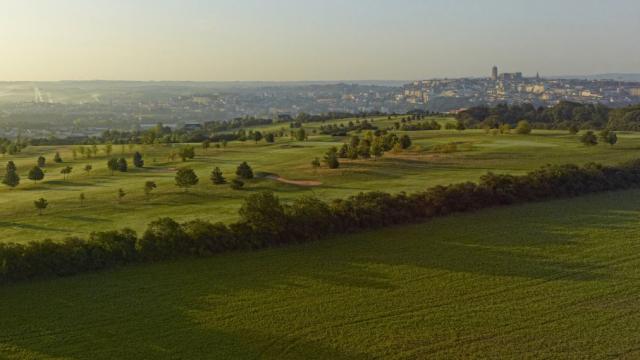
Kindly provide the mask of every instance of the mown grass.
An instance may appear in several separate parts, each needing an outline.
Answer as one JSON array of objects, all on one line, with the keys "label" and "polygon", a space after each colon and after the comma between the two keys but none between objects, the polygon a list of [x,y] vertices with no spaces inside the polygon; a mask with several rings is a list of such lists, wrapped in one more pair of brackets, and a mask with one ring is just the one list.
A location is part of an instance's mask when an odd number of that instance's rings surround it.
[{"label": "mown grass", "polygon": [[[60,239],[67,236],[85,236],[92,231],[130,227],[137,231],[143,231],[147,223],[159,217],[168,216],[184,221],[196,218],[227,222],[237,219],[237,210],[245,197],[257,191],[271,190],[287,201],[305,194],[314,194],[326,200],[349,196],[361,191],[415,192],[434,185],[476,180],[488,171],[520,174],[547,164],[584,163],[594,161],[609,164],[640,157],[640,133],[619,133],[620,143],[614,147],[602,145],[589,148],[579,143],[578,137],[559,131],[535,131],[531,136],[511,135],[491,136],[479,130],[459,131],[409,131],[415,146],[411,151],[398,154],[389,153],[377,160],[343,161],[339,170],[321,169],[315,172],[309,164],[314,157],[321,157],[328,148],[341,145],[345,139],[313,134],[308,142],[298,142],[282,137],[274,144],[247,142],[231,142],[227,148],[203,150],[198,147],[196,159],[184,163],[167,159],[169,152],[179,146],[137,146],[132,150],[144,153],[146,168],[133,169],[129,147],[113,146],[113,157],[125,156],[129,160],[130,172],[110,175],[106,167],[107,158],[101,150],[97,158],[72,160],[71,147],[29,147],[20,155],[0,157],[0,166],[10,159],[17,163],[23,183],[13,190],[0,185],[0,241],[27,241],[47,238]],[[248,161],[255,171],[275,173],[290,179],[322,181],[321,186],[311,188],[285,184],[266,179],[249,181],[243,191],[233,191],[227,186],[213,186],[209,180],[210,171],[219,165],[228,179],[233,178],[236,166],[243,161]],[[201,182],[187,193],[174,186],[174,170],[182,166],[194,167]],[[27,173],[39,155],[47,156],[46,179],[35,185],[27,179]],[[43,216],[38,216],[32,201],[45,197],[50,205]],[[144,197],[143,187],[146,180],[157,181],[158,188],[149,200]],[[451,153],[432,152],[434,146],[454,142],[459,151]],[[66,182],[58,171],[67,164],[75,168]],[[62,165],[51,162],[56,150],[60,152],[65,161]],[[394,122],[382,117],[375,122],[383,128]],[[127,194],[122,202],[118,201],[117,192],[121,187]],[[89,175],[81,171],[85,164],[91,164],[94,169]],[[79,193],[85,193],[85,204],[80,206]],[[308,126],[309,130],[321,126],[315,123]]]},{"label": "mown grass", "polygon": [[113,271],[9,286],[0,289],[0,358],[140,359],[211,358],[536,358],[635,358],[640,356],[638,297],[640,282],[640,244],[636,236],[640,230],[640,190],[586,196],[581,198],[501,208],[437,219],[428,223],[343,236],[320,242],[256,252],[230,254],[204,259],[130,267]]}]

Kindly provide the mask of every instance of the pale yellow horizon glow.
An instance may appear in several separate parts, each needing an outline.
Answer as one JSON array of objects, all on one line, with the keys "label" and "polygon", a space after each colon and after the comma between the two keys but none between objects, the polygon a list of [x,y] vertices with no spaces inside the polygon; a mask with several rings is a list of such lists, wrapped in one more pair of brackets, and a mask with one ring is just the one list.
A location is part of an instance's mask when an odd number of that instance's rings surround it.
[{"label": "pale yellow horizon glow", "polygon": [[581,74],[615,72],[640,72],[640,49],[634,45],[640,29],[640,1],[616,0],[608,2],[567,0],[561,1],[489,0],[485,1],[405,0],[298,1],[290,0],[214,0],[210,1],[144,0],[133,1],[115,0],[0,0],[0,81],[93,80],[285,81],[300,80],[399,80],[431,77],[484,76],[491,65],[498,64],[506,70],[548,74]]}]

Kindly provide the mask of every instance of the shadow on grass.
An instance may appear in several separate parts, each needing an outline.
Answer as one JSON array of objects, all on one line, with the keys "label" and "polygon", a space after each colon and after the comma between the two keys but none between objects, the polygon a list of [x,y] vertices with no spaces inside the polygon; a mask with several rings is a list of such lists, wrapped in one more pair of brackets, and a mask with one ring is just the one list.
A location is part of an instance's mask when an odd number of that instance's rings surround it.
[{"label": "shadow on grass", "polygon": [[70,215],[66,216],[59,216],[59,217],[67,220],[78,221],[94,223],[105,223],[112,222],[111,220],[95,217],[86,216],[78,215]]},{"label": "shadow on grass", "polygon": [[[0,221],[0,227],[10,227],[30,230],[45,231],[56,232],[67,233],[71,231],[63,229],[59,229],[51,227],[28,224],[13,222]],[[39,240],[41,239],[36,239]]]},{"label": "shadow on grass", "polygon": [[[460,291],[460,299],[435,298],[443,303],[451,302],[458,307],[481,297],[492,297],[518,286],[555,281],[588,282],[609,277],[607,265],[595,260],[580,233],[558,231],[559,226],[572,226],[588,219],[591,223],[581,226],[585,231],[605,224],[616,228],[637,220],[633,211],[640,191],[592,196],[574,200],[486,210],[475,214],[457,215],[425,223],[337,237],[319,242],[249,253],[226,254],[206,259],[184,260],[168,263],[133,266],[113,271],[4,287],[0,303],[0,318],[4,320],[0,337],[0,356],[20,351],[24,358],[38,354],[50,357],[111,358],[366,358],[367,354],[346,352],[336,348],[335,334],[348,334],[349,326],[356,324],[364,330],[381,330],[367,325],[386,316],[414,316],[407,308],[380,309],[375,314],[357,306],[392,299],[400,288],[418,294],[408,305],[426,312],[442,303],[423,303],[434,288],[431,278],[441,277],[439,285]],[[487,280],[487,289],[471,291],[466,286],[481,282]],[[355,299],[353,304],[328,304],[342,302],[344,293]],[[531,288],[532,296],[542,296],[541,289]],[[342,318],[336,311],[346,311],[349,318]],[[341,339],[339,343],[349,343],[349,339]]]}]

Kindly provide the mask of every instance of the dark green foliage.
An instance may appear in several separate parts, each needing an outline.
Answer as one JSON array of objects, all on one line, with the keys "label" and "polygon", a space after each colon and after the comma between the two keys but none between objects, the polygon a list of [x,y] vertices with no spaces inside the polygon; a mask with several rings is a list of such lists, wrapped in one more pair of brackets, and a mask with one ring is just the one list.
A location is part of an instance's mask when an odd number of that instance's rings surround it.
[{"label": "dark green foliage", "polygon": [[289,205],[284,204],[272,193],[264,192],[248,196],[239,213],[241,220],[228,226],[199,220],[181,224],[169,218],[160,219],[150,223],[143,236],[138,239],[131,230],[94,234],[87,241],[72,237],[62,242],[43,241],[24,244],[0,243],[0,283],[46,276],[62,276],[105,268],[136,261],[154,261],[184,256],[203,255],[229,250],[258,248],[312,240],[335,234],[420,221],[459,212],[467,212],[489,207],[551,199],[571,197],[591,193],[636,187],[640,187],[640,159],[618,166],[605,166],[594,163],[581,167],[575,165],[547,166],[522,176],[485,174],[477,184],[469,182],[444,186],[436,186],[412,195],[377,192],[363,193],[328,203],[313,197],[301,197]]},{"label": "dark green foliage", "polygon": [[348,158],[350,146],[347,144],[343,144],[340,148],[338,152],[338,157],[341,158]]},{"label": "dark green foliage", "polygon": [[251,167],[249,166],[247,162],[242,162],[238,167],[236,171],[236,175],[241,178],[244,179],[253,179],[254,177],[253,171]]},{"label": "dark green foliage", "polygon": [[46,166],[46,161],[45,157],[41,156],[39,156],[37,160],[37,166],[41,168],[42,168]]},{"label": "dark green foliage", "polygon": [[412,143],[412,142],[409,136],[405,134],[400,137],[399,142],[401,146],[402,149],[407,149],[411,147]]},{"label": "dark green foliage", "polygon": [[337,151],[336,147],[331,147],[326,153],[324,157],[324,161],[330,169],[335,169],[339,168],[340,164],[338,158]]},{"label": "dark green foliage", "polygon": [[44,179],[44,173],[40,167],[36,166],[31,169],[30,170],[28,174],[28,178],[33,181],[36,182],[41,180]]},{"label": "dark green foliage", "polygon": [[107,166],[110,171],[110,172],[112,176],[114,172],[119,170],[119,164],[118,159],[114,158],[108,159]]},{"label": "dark green foliage", "polygon": [[580,137],[581,142],[585,145],[588,146],[593,146],[598,144],[598,140],[594,132],[592,131],[588,131]]},{"label": "dark green foliage", "polygon": [[320,160],[317,158],[315,158],[315,159],[311,161],[311,164],[314,170],[317,169],[321,166]]},{"label": "dark green foliage", "polygon": [[530,123],[526,120],[522,120],[518,122],[516,127],[515,130],[517,134],[526,135],[531,133],[532,129]]},{"label": "dark green foliage", "polygon": [[125,158],[120,158],[117,163],[117,170],[121,172],[127,172],[128,170],[128,164]]},{"label": "dark green foliage", "polygon": [[240,190],[243,188],[244,184],[244,182],[239,179],[233,179],[230,186],[233,190]]},{"label": "dark green foliage", "polygon": [[197,184],[199,180],[196,174],[193,169],[189,168],[179,168],[176,173],[175,180],[176,186],[181,187],[188,191],[188,188]]},{"label": "dark green foliage", "polygon": [[3,175],[2,183],[12,188],[16,187],[20,182],[20,178],[18,174],[17,175],[17,170],[15,165],[13,161],[9,161],[7,164],[6,168],[6,172],[4,176]]},{"label": "dark green foliage", "polygon": [[185,146],[179,149],[179,155],[183,162],[188,160],[189,159],[193,159],[195,156],[195,148],[191,146]]},{"label": "dark green foliage", "polygon": [[[552,129],[569,129],[573,126],[585,128],[603,128],[609,120],[609,127],[613,129],[609,117],[611,110],[602,104],[582,104],[566,101],[562,101],[551,108],[535,107],[531,104],[517,104],[511,105],[499,104],[494,107],[480,106],[470,108],[457,114],[458,121],[472,126],[493,128],[497,128],[502,124],[516,125],[517,121],[526,120],[534,127]],[[619,129],[621,124],[616,123],[615,128]]]},{"label": "dark green foliage", "polygon": [[143,235],[138,241],[136,245],[137,250],[143,259],[154,261],[173,258],[189,252],[190,248],[188,237],[179,223],[170,218],[161,218],[150,223]]},{"label": "dark green foliage", "polygon": [[144,162],[142,154],[138,153],[140,152],[135,152],[133,156],[133,163],[136,168],[140,168],[144,167]]},{"label": "dark green foliage", "polygon": [[617,134],[614,132],[607,129],[606,129],[601,132],[600,132],[599,136],[601,141],[612,146],[616,144],[618,140]]},{"label": "dark green foliage", "polygon": [[397,127],[398,128],[403,131],[411,131],[434,130],[440,130],[441,126],[438,122],[434,120],[429,120],[431,121],[426,121],[422,123],[405,123],[400,126],[399,123]]},{"label": "dark green foliage", "polygon": [[153,190],[154,190],[157,188],[157,184],[153,181],[146,181],[144,187],[144,191],[147,198],[149,198]]},{"label": "dark green foliage", "polygon": [[295,133],[295,139],[298,141],[305,141],[307,138],[307,134],[304,128],[299,128]]},{"label": "dark green foliage", "polygon": [[275,137],[273,133],[267,133],[265,136],[265,141],[268,143],[274,143],[275,141]]},{"label": "dark green foliage", "polygon": [[7,164],[6,167],[6,171],[8,172],[12,171],[16,171],[17,169],[17,168],[14,162],[10,160]]},{"label": "dark green foliage", "polygon": [[59,153],[60,152],[56,152],[54,158],[54,162],[58,163],[62,163],[63,161]]},{"label": "dark green foliage", "polygon": [[63,176],[65,180],[67,179],[69,174],[72,172],[73,168],[69,166],[66,166],[60,170],[60,173],[64,175]]},{"label": "dark green foliage", "polygon": [[215,167],[211,174],[211,175],[210,179],[214,185],[219,185],[227,183],[226,179],[225,179],[221,170],[219,167]]},{"label": "dark green foliage", "polygon": [[48,202],[46,199],[42,198],[38,199],[39,200],[34,201],[34,205],[38,211],[38,215],[42,215],[42,213],[48,206]]}]

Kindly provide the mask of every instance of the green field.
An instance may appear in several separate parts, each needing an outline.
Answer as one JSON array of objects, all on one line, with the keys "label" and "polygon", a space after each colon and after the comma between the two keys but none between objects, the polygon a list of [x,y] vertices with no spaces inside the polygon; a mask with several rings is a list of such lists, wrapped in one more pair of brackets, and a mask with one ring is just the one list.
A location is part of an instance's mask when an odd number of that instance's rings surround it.
[{"label": "green field", "polygon": [[[414,144],[413,150],[398,154],[389,153],[377,160],[343,161],[339,170],[330,170],[324,167],[315,172],[309,164],[314,157],[321,157],[328,148],[341,145],[346,139],[311,134],[309,141],[297,142],[288,137],[278,138],[275,144],[247,142],[230,142],[227,148],[203,150],[196,143],[197,157],[186,163],[168,160],[168,153],[183,145],[137,146],[131,149],[114,145],[112,156],[128,157],[130,172],[111,175],[106,167],[107,157],[102,150],[96,158],[73,160],[70,146],[27,147],[21,154],[1,157],[0,162],[15,160],[22,179],[20,186],[14,189],[0,187],[0,240],[21,242],[46,238],[59,239],[69,236],[85,236],[92,231],[130,227],[137,231],[143,231],[147,223],[159,217],[169,216],[181,221],[197,218],[228,222],[236,220],[237,210],[245,197],[254,192],[267,189],[275,191],[285,201],[307,194],[314,194],[324,199],[342,198],[361,191],[382,190],[392,192],[416,192],[433,185],[476,180],[488,171],[520,174],[546,164],[585,163],[593,161],[609,164],[640,157],[640,133],[619,133],[620,142],[614,147],[600,145],[588,148],[580,143],[577,136],[557,131],[536,131],[531,135],[489,135],[479,130],[409,132]],[[228,179],[233,178],[236,166],[243,161],[248,161],[255,171],[275,173],[289,179],[321,181],[321,186],[307,187],[285,184],[266,179],[249,181],[243,191],[234,191],[227,186],[213,186],[209,180],[209,174],[215,166],[220,166]],[[175,169],[182,166],[193,166],[201,182],[187,193],[173,185]],[[35,184],[27,179],[27,173],[41,154],[48,159],[45,181]],[[438,153],[431,151],[434,145],[456,142],[459,151],[452,153]],[[132,151],[143,152],[146,164],[145,169],[134,169],[131,160]],[[32,202],[41,197],[47,198],[50,205],[43,216],[38,216]],[[150,200],[145,199],[143,187],[146,180],[156,180],[158,188]],[[75,167],[68,181],[64,181],[59,169],[68,165]],[[52,161],[55,151],[61,152],[64,163],[56,164]],[[393,122],[385,118],[375,120],[378,126],[385,128]],[[85,164],[92,164],[94,170],[89,175],[81,171]],[[117,193],[121,187],[127,194],[123,201],[118,202]],[[86,200],[82,207],[79,200],[80,193],[84,193]],[[307,130],[317,129],[320,124],[309,124]],[[261,128],[265,131],[274,130],[282,125]]]},{"label": "green field", "polygon": [[640,286],[640,244],[636,236],[640,231],[640,190],[586,196],[581,198],[501,208],[437,219],[428,223],[350,235],[304,245],[247,253],[228,254],[206,259],[129,267],[113,271],[3,287],[0,299],[0,358],[73,359],[282,358],[636,358],[640,355],[638,293]]}]

